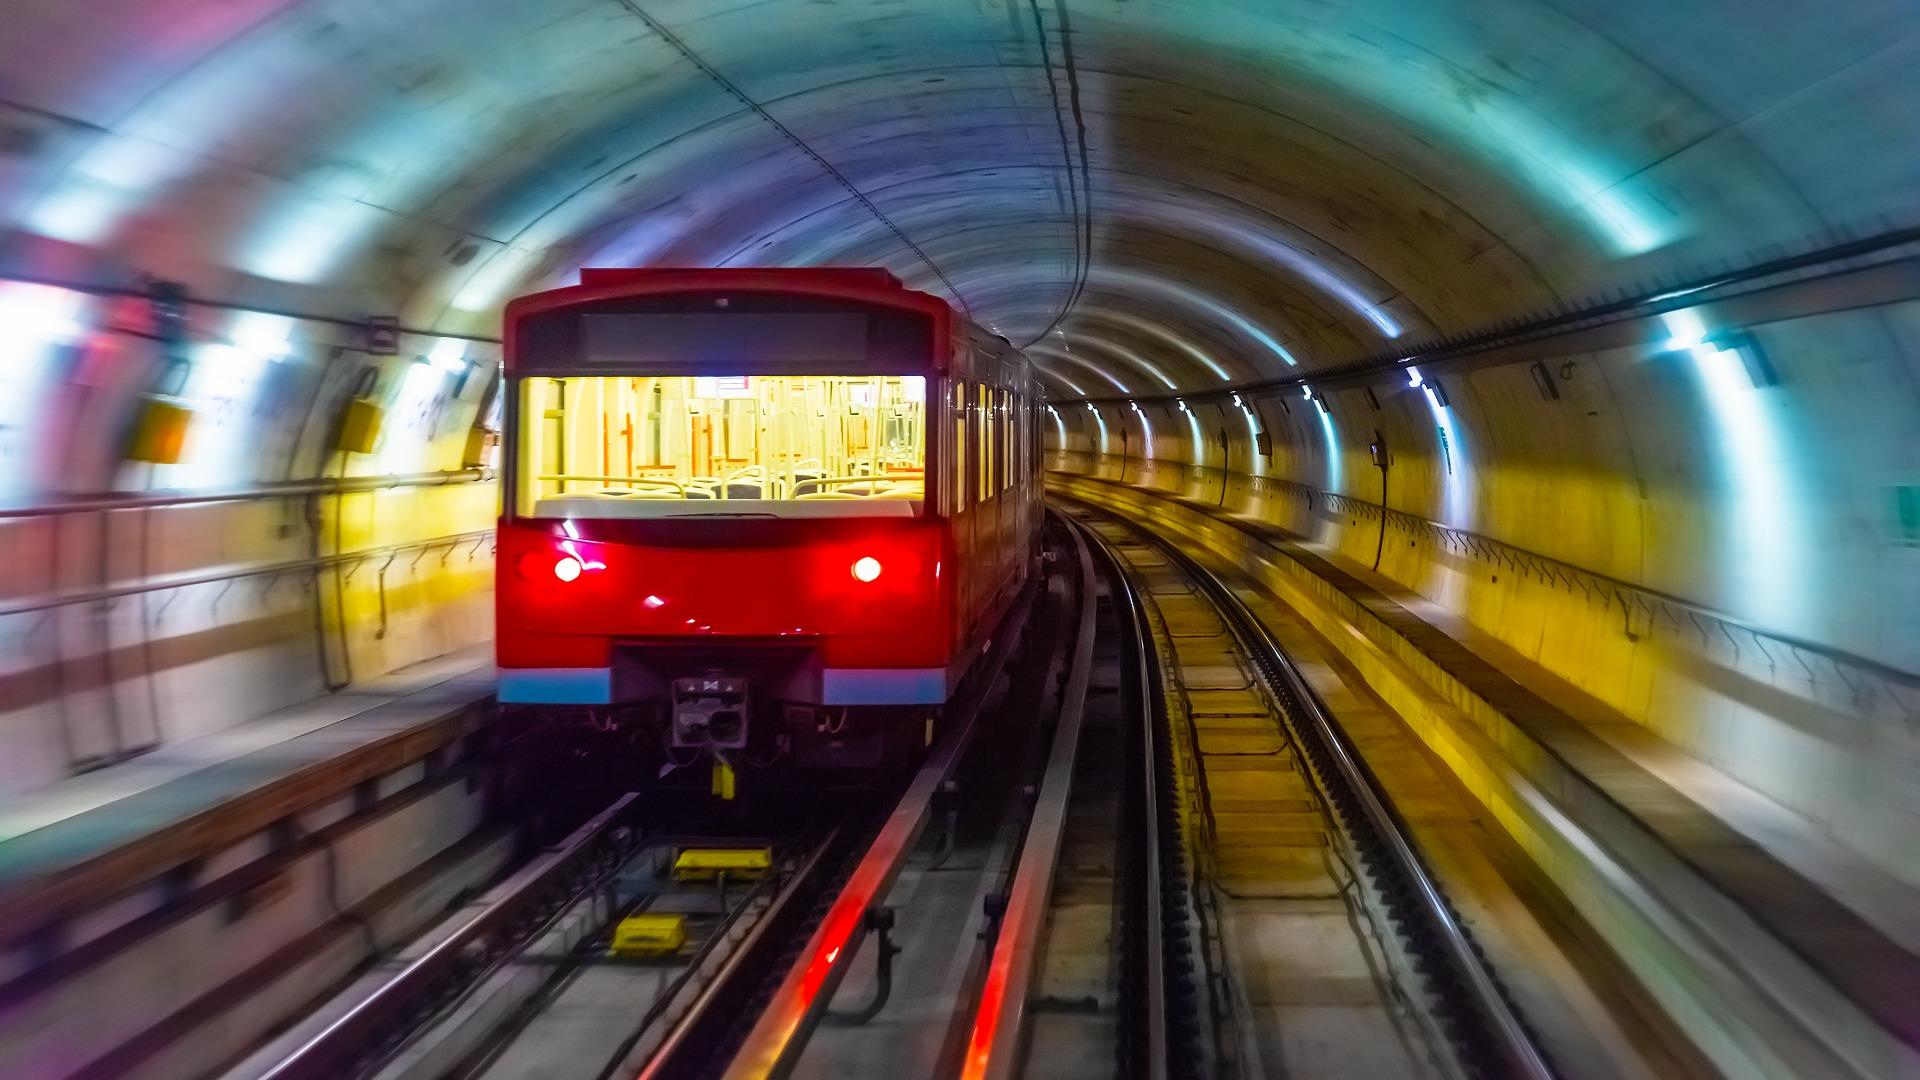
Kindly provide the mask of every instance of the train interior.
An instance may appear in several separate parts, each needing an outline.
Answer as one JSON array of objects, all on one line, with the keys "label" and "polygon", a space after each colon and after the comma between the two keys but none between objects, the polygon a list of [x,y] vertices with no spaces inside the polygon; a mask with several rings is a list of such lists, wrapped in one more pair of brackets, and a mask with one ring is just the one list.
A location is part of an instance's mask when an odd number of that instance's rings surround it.
[{"label": "train interior", "polygon": [[918,515],[925,497],[926,379],[918,375],[644,376],[523,377],[516,509],[523,515],[552,518],[638,518],[741,513],[779,517]]}]

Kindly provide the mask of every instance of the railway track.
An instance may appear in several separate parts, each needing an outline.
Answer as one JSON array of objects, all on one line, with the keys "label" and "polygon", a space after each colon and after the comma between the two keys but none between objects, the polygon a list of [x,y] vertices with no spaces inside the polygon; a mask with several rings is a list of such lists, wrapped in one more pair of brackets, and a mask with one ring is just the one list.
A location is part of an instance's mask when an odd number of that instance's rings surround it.
[{"label": "railway track", "polygon": [[1104,512],[1074,507],[1116,569],[1113,585],[1131,616],[1131,639],[1153,754],[1148,778],[1155,835],[1160,966],[1152,999],[1135,992],[1132,1005],[1142,1024],[1160,1007],[1166,1039],[1165,1076],[1359,1075],[1546,1078],[1555,1074],[1414,848],[1384,792],[1287,656],[1236,593],[1205,567],[1140,527]]},{"label": "railway track", "polygon": [[[633,795],[623,796],[483,897],[464,919],[262,1074],[275,1080],[428,1077],[684,1077],[790,1075],[803,1059],[843,979],[865,952],[887,973],[896,925],[947,936],[951,947],[978,954],[949,989],[948,1059],[956,1061],[998,933],[971,938],[953,934],[956,924],[889,895],[915,849],[938,868],[960,859],[946,844],[919,845],[930,824],[974,816],[986,819],[994,857],[982,859],[972,880],[990,897],[1007,893],[1032,832],[1025,827],[1030,792],[1003,763],[1008,754],[1035,760],[1049,747],[1028,717],[1046,707],[1050,732],[1071,731],[1073,718],[1044,703],[1083,692],[1093,626],[1086,618],[1063,647],[1018,649],[1033,598],[1003,625],[973,680],[947,708],[939,741],[891,804],[842,807],[789,836],[770,839],[775,864],[759,881],[719,896],[711,886],[680,887],[662,873],[676,837],[648,834]],[[643,910],[686,913],[690,943],[665,961],[642,964],[609,959],[608,940],[621,917]],[[887,975],[870,1009],[835,1009],[834,1027],[867,1021],[887,1001]],[[1072,563],[1074,582],[1054,590],[1085,600],[1085,551]],[[961,777],[984,794],[956,808],[955,783]],[[832,1055],[815,1051],[803,1071],[833,1070]]]},{"label": "railway track", "polygon": [[[266,1074],[272,1077],[654,1078],[885,1075],[997,1078],[1031,1075],[1030,1061],[1055,1077],[1247,1077],[1281,1073],[1540,1078],[1554,1075],[1415,851],[1379,786],[1279,647],[1231,588],[1180,552],[1124,520],[1081,508],[1053,529],[1053,575],[1020,614],[1030,648],[1018,651],[1016,626],[1002,628],[977,679],[954,702],[926,763],[884,807],[851,806],[769,841],[775,864],[761,880],[729,890],[675,884],[662,874],[674,837],[646,834],[627,795],[492,892],[476,914]],[[686,913],[692,941],[668,962],[609,961],[607,939],[621,916],[645,910]]]},{"label": "railway track", "polygon": [[[1006,1016],[999,1003],[1023,998],[1009,991],[1030,973],[1040,929],[1029,915],[1043,908],[1058,848],[1066,780],[1070,776],[1095,637],[1093,577],[1085,548],[1062,530],[1050,545],[1055,571],[1031,621],[1030,641],[1054,647],[1029,650],[997,708],[1001,720],[978,753],[949,818],[960,839],[921,853],[910,887],[897,884],[931,804],[915,804],[912,790],[852,877],[724,1067],[709,1074],[728,1078],[869,1075],[951,1076],[992,1056],[992,1033]],[[879,942],[882,951],[896,946],[908,964],[906,980],[897,972],[864,989],[880,995],[852,1016],[853,1027],[824,1036],[820,1023],[848,967],[842,954],[849,936],[841,927],[871,927],[879,911],[890,933]],[[973,903],[955,910],[956,896]],[[956,773],[944,767],[939,784]]]}]

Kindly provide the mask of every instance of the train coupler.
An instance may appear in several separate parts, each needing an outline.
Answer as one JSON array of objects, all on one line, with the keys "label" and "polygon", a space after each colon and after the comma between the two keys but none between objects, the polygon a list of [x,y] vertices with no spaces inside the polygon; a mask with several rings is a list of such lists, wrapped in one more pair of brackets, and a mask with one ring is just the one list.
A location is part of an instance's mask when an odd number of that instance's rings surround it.
[{"label": "train coupler", "polygon": [[748,737],[749,697],[747,679],[716,673],[674,680],[670,741],[674,747],[737,749],[745,747]]}]

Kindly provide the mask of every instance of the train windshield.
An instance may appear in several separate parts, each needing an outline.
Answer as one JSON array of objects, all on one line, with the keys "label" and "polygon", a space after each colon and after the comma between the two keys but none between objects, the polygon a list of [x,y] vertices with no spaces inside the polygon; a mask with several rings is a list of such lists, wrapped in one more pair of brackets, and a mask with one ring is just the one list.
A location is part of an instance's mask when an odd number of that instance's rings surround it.
[{"label": "train windshield", "polygon": [[515,506],[519,515],[546,518],[648,518],[719,515],[785,517],[919,515],[924,501],[926,432],[925,379],[921,376],[529,376],[521,379]]}]

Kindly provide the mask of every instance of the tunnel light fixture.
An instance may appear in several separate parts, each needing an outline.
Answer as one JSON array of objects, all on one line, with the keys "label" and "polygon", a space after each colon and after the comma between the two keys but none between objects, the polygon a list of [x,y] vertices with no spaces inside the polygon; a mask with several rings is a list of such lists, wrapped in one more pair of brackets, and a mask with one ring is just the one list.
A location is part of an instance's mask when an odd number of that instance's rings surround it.
[{"label": "tunnel light fixture", "polygon": [[[1144,456],[1148,458],[1155,457],[1156,440],[1149,420],[1145,412],[1137,402],[1128,402],[1138,418],[1143,432]],[[1127,435],[1123,427],[1123,441]]]},{"label": "tunnel light fixture", "polygon": [[1406,369],[1409,380],[1409,386],[1415,388],[1421,387],[1423,383],[1423,377],[1417,367],[1409,365]]},{"label": "tunnel light fixture", "polygon": [[8,326],[10,335],[43,344],[67,344],[79,338],[85,332],[80,317],[85,298],[78,292],[48,285],[0,282],[0,325]]},{"label": "tunnel light fixture", "polygon": [[291,339],[294,320],[288,316],[259,312],[244,312],[236,320],[229,339],[234,346],[256,356],[278,358],[288,355],[292,350]]},{"label": "tunnel light fixture", "polygon": [[1708,331],[1698,312],[1691,309],[1682,309],[1659,316],[1670,334],[1664,344],[1665,351],[1686,352],[1707,343]]},{"label": "tunnel light fixture", "polygon": [[1530,365],[1529,370],[1537,388],[1544,400],[1552,401],[1559,400],[1560,394],[1552,375],[1542,363],[1535,361]]},{"label": "tunnel light fixture", "polygon": [[1708,365],[1720,354],[1731,354],[1738,357],[1751,386],[1756,389],[1777,385],[1778,377],[1763,352],[1749,336],[1735,332],[1711,336],[1697,309],[1682,309],[1660,315],[1670,335],[1664,344],[1666,351],[1683,352],[1691,355],[1697,364]]},{"label": "tunnel light fixture", "polygon": [[1728,347],[1738,354],[1753,386],[1757,389],[1778,385],[1778,375],[1764,352],[1754,340],[1743,334],[1735,337]]},{"label": "tunnel light fixture", "polygon": [[427,357],[429,364],[436,369],[451,374],[458,374],[466,368],[466,342],[452,338],[442,338],[433,346]]}]

